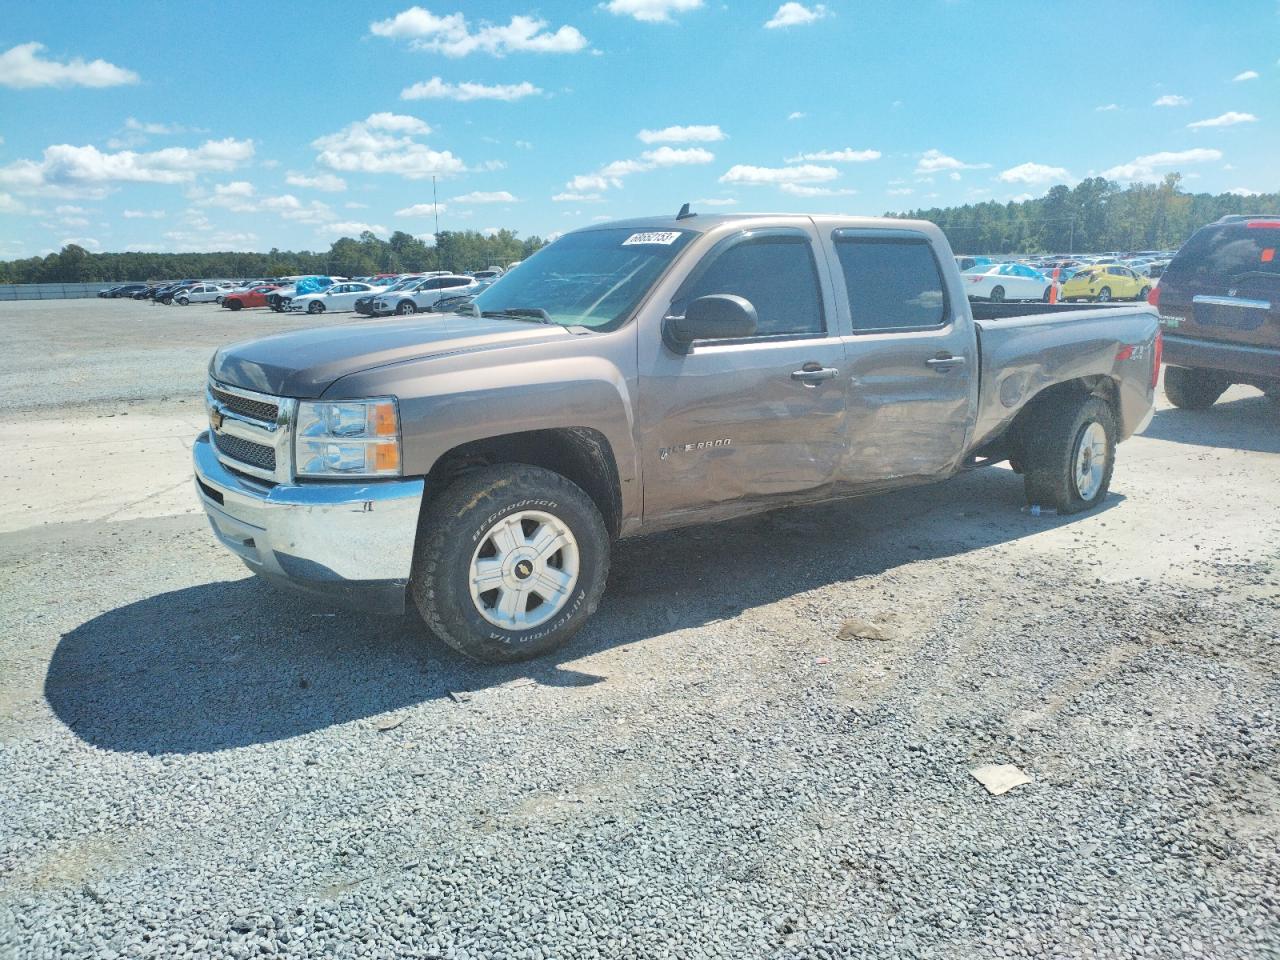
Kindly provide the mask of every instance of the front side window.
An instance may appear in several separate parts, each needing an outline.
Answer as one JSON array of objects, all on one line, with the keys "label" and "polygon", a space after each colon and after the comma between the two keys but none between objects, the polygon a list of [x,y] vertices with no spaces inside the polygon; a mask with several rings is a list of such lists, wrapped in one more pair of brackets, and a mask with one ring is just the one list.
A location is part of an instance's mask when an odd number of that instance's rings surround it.
[{"label": "front side window", "polygon": [[764,236],[739,242],[718,254],[710,254],[714,259],[672,305],[672,313],[680,314],[693,299],[714,294],[731,294],[744,298],[754,306],[757,314],[757,336],[799,336],[819,334],[826,330],[818,275],[809,240],[802,236]]},{"label": "front side window", "polygon": [[946,302],[941,275],[929,244],[924,241],[903,241],[837,237],[835,246],[845,281],[854,331],[932,328],[945,323]]}]

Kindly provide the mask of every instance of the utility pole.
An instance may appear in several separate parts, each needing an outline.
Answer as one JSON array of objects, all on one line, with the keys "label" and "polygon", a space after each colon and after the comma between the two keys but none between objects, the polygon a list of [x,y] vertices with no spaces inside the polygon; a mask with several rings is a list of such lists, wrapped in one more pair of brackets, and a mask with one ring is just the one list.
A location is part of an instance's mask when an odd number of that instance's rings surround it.
[{"label": "utility pole", "polygon": [[435,222],[435,241],[437,264],[437,269],[443,269],[441,265],[441,253],[439,245],[439,225],[438,204],[437,179],[435,175],[432,176],[433,190],[433,210]]}]

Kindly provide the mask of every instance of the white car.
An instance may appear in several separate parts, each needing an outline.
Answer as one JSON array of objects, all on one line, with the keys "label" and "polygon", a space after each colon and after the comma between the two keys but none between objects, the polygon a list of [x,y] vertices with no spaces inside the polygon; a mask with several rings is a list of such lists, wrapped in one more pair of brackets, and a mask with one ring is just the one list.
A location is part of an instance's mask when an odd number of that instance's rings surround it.
[{"label": "white car", "polygon": [[962,280],[967,298],[997,302],[1024,300],[1048,300],[1053,281],[1029,266],[1013,263],[976,266],[962,273]]},{"label": "white car", "polygon": [[193,303],[221,302],[222,298],[232,291],[230,287],[218,284],[206,283],[198,283],[187,289],[179,292],[174,298],[174,302],[184,306]]},{"label": "white car", "polygon": [[372,305],[374,315],[399,314],[411,314],[427,310],[445,296],[465,295],[471,287],[478,286],[472,277],[457,275],[443,275],[426,278],[416,285],[397,291],[385,293],[375,298]]},{"label": "white car", "polygon": [[385,290],[386,286],[375,286],[369,283],[353,282],[336,283],[322,291],[294,297],[289,301],[288,312],[307,312],[313,314],[327,312],[352,311],[356,300]]}]

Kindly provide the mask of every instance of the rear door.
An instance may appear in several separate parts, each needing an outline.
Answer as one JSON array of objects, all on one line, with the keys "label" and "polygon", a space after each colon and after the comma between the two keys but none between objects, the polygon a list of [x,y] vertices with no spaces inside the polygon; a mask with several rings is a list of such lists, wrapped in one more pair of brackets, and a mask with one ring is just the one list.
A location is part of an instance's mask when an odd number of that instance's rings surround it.
[{"label": "rear door", "polygon": [[1176,255],[1161,278],[1159,308],[1165,328],[1174,335],[1252,346],[1280,347],[1280,220],[1254,220],[1245,222],[1211,225],[1198,231]]},{"label": "rear door", "polygon": [[976,399],[978,364],[974,334],[966,305],[951,302],[940,263],[927,235],[909,230],[877,229],[836,229],[828,239],[834,248],[835,284],[846,291],[851,333],[845,343],[845,363],[851,377],[847,433],[850,445],[840,471],[842,481],[859,488],[897,485],[915,478],[945,476],[955,469],[964,451]]}]

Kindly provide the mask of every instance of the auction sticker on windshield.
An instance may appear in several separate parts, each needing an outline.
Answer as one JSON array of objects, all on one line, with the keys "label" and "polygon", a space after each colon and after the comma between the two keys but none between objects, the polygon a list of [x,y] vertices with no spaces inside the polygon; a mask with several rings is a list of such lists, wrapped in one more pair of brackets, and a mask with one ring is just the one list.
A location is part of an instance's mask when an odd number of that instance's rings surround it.
[{"label": "auction sticker on windshield", "polygon": [[639,245],[646,244],[669,245],[680,237],[680,231],[672,232],[646,232],[633,234],[624,241],[622,245]]}]

